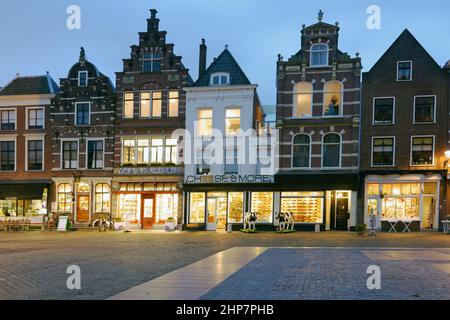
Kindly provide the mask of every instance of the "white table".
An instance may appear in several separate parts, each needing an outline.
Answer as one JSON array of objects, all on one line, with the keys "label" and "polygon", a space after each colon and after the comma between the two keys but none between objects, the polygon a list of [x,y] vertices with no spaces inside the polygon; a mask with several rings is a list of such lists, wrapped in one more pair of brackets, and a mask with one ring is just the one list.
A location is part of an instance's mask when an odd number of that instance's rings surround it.
[{"label": "white table", "polygon": [[396,227],[401,223],[402,223],[404,227],[402,231],[400,231],[404,233],[409,232],[411,232],[411,228],[410,230],[411,224],[415,221],[413,220],[400,220],[394,219],[396,220],[383,220],[389,223],[390,227],[389,231],[387,232],[397,233]]}]

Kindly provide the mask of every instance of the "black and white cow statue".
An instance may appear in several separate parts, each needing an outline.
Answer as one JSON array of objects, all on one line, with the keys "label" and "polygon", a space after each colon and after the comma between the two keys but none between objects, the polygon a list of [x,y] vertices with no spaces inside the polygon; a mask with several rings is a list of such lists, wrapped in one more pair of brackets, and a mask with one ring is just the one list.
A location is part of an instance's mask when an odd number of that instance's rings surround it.
[{"label": "black and white cow statue", "polygon": [[257,213],[253,212],[249,212],[245,214],[244,223],[244,230],[255,231],[256,227],[257,215]]},{"label": "black and white cow statue", "polygon": [[276,218],[278,221],[279,228],[278,226],[279,231],[293,231],[295,222],[293,218],[293,217],[292,213],[288,212],[281,212],[276,215]]}]

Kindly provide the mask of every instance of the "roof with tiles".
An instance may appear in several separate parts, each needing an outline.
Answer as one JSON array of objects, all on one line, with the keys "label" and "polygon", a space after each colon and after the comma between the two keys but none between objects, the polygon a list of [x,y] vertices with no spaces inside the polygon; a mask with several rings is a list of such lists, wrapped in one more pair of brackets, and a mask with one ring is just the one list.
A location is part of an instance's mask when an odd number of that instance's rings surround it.
[{"label": "roof with tiles", "polygon": [[3,88],[0,92],[0,96],[20,95],[43,94],[55,94],[59,92],[59,87],[49,74],[45,75],[39,76],[32,76],[18,77],[14,79]]},{"label": "roof with tiles", "polygon": [[227,47],[213,62],[208,68],[202,76],[196,81],[194,86],[197,87],[210,86],[210,78],[212,74],[220,72],[225,72],[230,74],[230,85],[251,85],[251,83],[235,59],[228,49]]}]

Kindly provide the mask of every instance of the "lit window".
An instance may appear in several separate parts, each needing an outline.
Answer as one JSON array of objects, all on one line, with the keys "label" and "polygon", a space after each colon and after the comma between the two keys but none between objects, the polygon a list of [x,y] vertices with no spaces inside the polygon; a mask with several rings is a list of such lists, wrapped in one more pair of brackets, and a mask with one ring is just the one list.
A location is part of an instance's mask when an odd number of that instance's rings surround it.
[{"label": "lit window", "polygon": [[292,213],[295,223],[323,223],[323,214],[324,192],[281,192],[281,212],[288,212]]},{"label": "lit window", "polygon": [[151,163],[156,164],[164,163],[163,162],[164,150],[164,143],[163,138],[152,138],[151,141]]},{"label": "lit window", "polygon": [[150,93],[146,92],[144,92],[140,94],[140,117],[143,118],[149,118],[150,116]]},{"label": "lit window", "polygon": [[397,80],[400,81],[411,81],[412,79],[412,62],[410,61],[401,61],[397,63]]},{"label": "lit window", "polygon": [[135,140],[127,139],[125,140],[123,140],[123,164],[134,164],[135,158]]},{"label": "lit window", "polygon": [[158,92],[153,92],[152,95],[152,117],[155,118],[159,118],[161,117],[162,107],[162,92]]},{"label": "lit window", "polygon": [[227,85],[231,84],[230,83],[230,75],[227,73],[215,73],[211,75],[211,77],[210,84],[214,86]]},{"label": "lit window", "polygon": [[322,167],[327,168],[335,168],[340,167],[341,159],[341,139],[339,135],[331,133],[324,136],[323,140],[322,161]]},{"label": "lit window", "polygon": [[226,130],[226,135],[229,136],[236,135],[239,133],[240,127],[240,120],[241,110],[239,109],[227,109],[226,112],[225,126]]},{"label": "lit window", "polygon": [[80,125],[78,126],[85,125],[89,125],[90,121],[90,104],[88,103],[76,103],[76,125]]},{"label": "lit window", "polygon": [[325,82],[324,89],[323,112],[324,116],[337,116],[342,114],[342,104],[343,100],[342,98],[343,88],[343,84],[339,81],[334,80],[332,81]]},{"label": "lit window", "polygon": [[15,130],[16,122],[16,114],[15,110],[1,110],[0,112],[1,120],[1,124],[0,129],[3,130]]},{"label": "lit window", "polygon": [[30,140],[28,141],[27,142],[27,159],[28,161],[27,166],[27,170],[30,171],[41,171],[43,168],[43,141],[41,140]]},{"label": "lit window", "polygon": [[166,139],[165,152],[165,163],[175,164],[178,162],[177,155],[177,140],[175,139]]},{"label": "lit window", "polygon": [[189,222],[192,223],[205,223],[205,203],[206,197],[205,193],[191,193],[190,195],[190,199]]},{"label": "lit window", "polygon": [[15,141],[0,141],[0,171],[15,171]]},{"label": "lit window", "polygon": [[202,136],[211,136],[212,134],[213,118],[213,111],[209,109],[207,110],[199,110],[198,113],[197,132],[198,130],[197,135]]},{"label": "lit window", "polygon": [[162,54],[158,53],[143,53],[142,56],[142,71],[146,73],[151,72],[158,72],[161,70],[161,66]]},{"label": "lit window", "polygon": [[35,108],[37,109],[29,109],[27,110],[28,114],[28,129],[43,129],[44,127],[44,109],[40,108]]},{"label": "lit window", "polygon": [[228,195],[228,222],[231,223],[242,223],[243,221],[243,209],[244,193],[242,192],[230,192]]},{"label": "lit window", "polygon": [[412,137],[412,152],[411,165],[422,166],[429,166],[433,165],[434,161],[434,137]]},{"label": "lit window", "polygon": [[147,139],[138,139],[137,154],[137,163],[140,164],[147,164],[149,163],[150,155],[150,147],[149,140]]},{"label": "lit window", "polygon": [[103,142],[102,140],[98,140],[96,141],[88,141],[88,169],[102,169],[103,167],[104,161],[103,156],[104,158],[103,149]]},{"label": "lit window", "polygon": [[124,96],[124,112],[123,117],[128,119],[132,119],[133,118],[134,110],[134,94],[132,93],[125,93]]},{"label": "lit window", "polygon": [[394,138],[388,137],[382,137],[373,139],[372,154],[372,166],[390,166],[394,165]]},{"label": "lit window", "polygon": [[169,91],[169,105],[168,116],[171,117],[178,117],[179,107],[179,92],[177,91]]},{"label": "lit window", "polygon": [[63,141],[62,144],[63,153],[62,156],[62,169],[77,169],[78,167],[78,141]]},{"label": "lit window", "polygon": [[293,117],[312,117],[313,93],[313,85],[308,82],[300,82],[295,84],[294,89],[294,94],[293,101],[294,99],[293,112]]},{"label": "lit window", "polygon": [[95,190],[95,212],[100,213],[109,213],[110,211],[110,188],[109,184],[101,183],[96,185]]},{"label": "lit window", "polygon": [[374,101],[374,124],[393,124],[394,122],[394,106],[395,100],[392,96],[392,98],[375,98]]},{"label": "lit window", "polygon": [[87,86],[88,84],[88,72],[86,71],[79,71],[78,76],[78,86],[83,87]]},{"label": "lit window", "polygon": [[252,192],[251,197],[251,212],[256,213],[258,217],[257,222],[260,223],[272,223],[273,217],[273,192]]},{"label": "lit window", "polygon": [[311,140],[310,136],[304,134],[300,134],[293,137],[292,164],[293,168],[306,168],[310,167],[310,158],[311,144]]},{"label": "lit window", "polygon": [[316,44],[311,46],[311,54],[310,65],[313,66],[328,66],[328,45],[324,44]]},{"label": "lit window", "polygon": [[72,188],[71,184],[70,184],[64,183],[66,184],[62,184],[58,185],[58,193],[57,197],[58,203],[58,212],[70,213],[72,210]]},{"label": "lit window", "polygon": [[414,112],[414,123],[435,123],[435,116],[436,96],[419,96],[415,97]]}]

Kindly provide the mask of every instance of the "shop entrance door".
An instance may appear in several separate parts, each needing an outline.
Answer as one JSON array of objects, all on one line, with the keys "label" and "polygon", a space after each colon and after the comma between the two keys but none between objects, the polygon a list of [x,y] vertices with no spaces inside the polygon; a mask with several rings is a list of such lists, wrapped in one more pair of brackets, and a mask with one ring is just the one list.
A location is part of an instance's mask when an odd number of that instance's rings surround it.
[{"label": "shop entrance door", "polygon": [[207,198],[207,231],[225,230],[226,226],[226,198]]},{"label": "shop entrance door", "polygon": [[90,199],[89,195],[82,194],[78,194],[77,197],[77,222],[83,223],[88,222],[90,221],[89,216]]},{"label": "shop entrance door", "polygon": [[349,209],[348,200],[350,200],[346,197],[337,197],[336,202],[336,213],[335,217],[336,221],[335,224],[336,230],[348,230]]},{"label": "shop entrance door", "polygon": [[141,209],[141,217],[142,225],[143,229],[151,229],[155,222],[155,197],[153,196],[142,196]]}]

